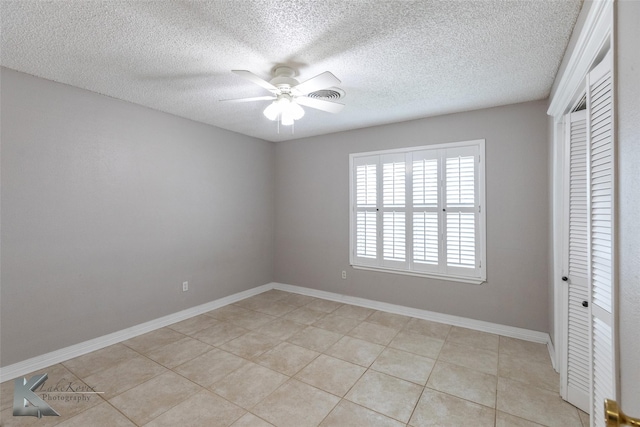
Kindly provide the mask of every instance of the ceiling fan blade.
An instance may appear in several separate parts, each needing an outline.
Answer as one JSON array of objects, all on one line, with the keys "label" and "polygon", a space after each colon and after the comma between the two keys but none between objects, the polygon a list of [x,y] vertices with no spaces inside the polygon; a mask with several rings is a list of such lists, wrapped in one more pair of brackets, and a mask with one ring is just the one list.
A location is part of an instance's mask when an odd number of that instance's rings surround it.
[{"label": "ceiling fan blade", "polygon": [[301,83],[300,83],[293,87],[301,94],[304,95],[317,90],[323,89],[340,84],[342,82],[330,72],[326,71]]},{"label": "ceiling fan blade", "polygon": [[320,99],[312,98],[304,96],[294,98],[298,104],[317,109],[327,112],[334,113],[338,113],[344,108],[344,104],[333,102],[328,101]]},{"label": "ceiling fan blade", "polygon": [[261,86],[266,89],[272,91],[278,91],[277,87],[259,77],[253,73],[249,71],[245,70],[232,70],[232,72],[246,79],[251,81],[256,84]]},{"label": "ceiling fan blade", "polygon": [[246,102],[257,101],[270,100],[274,100],[277,98],[274,96],[262,96],[258,97],[243,98],[231,99],[223,99],[219,101],[221,102]]}]

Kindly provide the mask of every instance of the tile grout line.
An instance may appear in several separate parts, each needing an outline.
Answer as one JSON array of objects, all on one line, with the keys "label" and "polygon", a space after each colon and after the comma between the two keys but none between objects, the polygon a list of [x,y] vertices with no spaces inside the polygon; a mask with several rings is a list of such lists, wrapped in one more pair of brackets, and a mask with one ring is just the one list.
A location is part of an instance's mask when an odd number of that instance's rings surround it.
[{"label": "tile grout line", "polygon": [[[278,373],[287,377],[285,381],[265,396],[259,401],[253,405],[250,409],[246,409],[229,400],[225,397],[220,395],[214,391],[208,388],[204,389],[212,393],[239,408],[245,411],[245,414],[250,413],[260,419],[268,422],[258,415],[250,411],[254,408],[290,381],[290,380],[295,379],[294,376],[303,369],[310,364],[314,360],[318,358],[321,353],[316,356],[303,367],[296,372],[293,376],[290,376],[281,372],[275,371],[258,363],[255,361],[247,359],[242,356],[236,355],[235,354],[222,349],[216,346],[213,346],[215,349],[229,353],[241,358],[250,363],[253,363],[257,365],[273,371]],[[230,372],[221,378],[210,385],[209,387],[211,387],[215,384],[223,380],[233,373],[237,371],[240,367]],[[255,357],[256,358],[272,350],[278,345],[277,345],[266,351]],[[272,320],[273,321],[283,318],[287,313],[285,313],[279,316],[276,316],[276,319]],[[280,340],[280,343],[287,342],[289,341],[284,340]],[[234,338],[224,343],[231,341],[236,338]],[[239,418],[237,419],[243,418],[244,414]],[[297,309],[305,306],[302,306],[295,309]],[[238,421],[235,419],[234,423]],[[254,310],[250,311],[258,312]],[[297,378],[296,381],[300,381]],[[296,344],[288,343],[294,345]],[[291,310],[294,311],[296,310]],[[266,322],[269,323],[271,322]],[[325,390],[320,390],[323,391]]]},{"label": "tile grout line", "polygon": [[[360,376],[351,386],[347,392],[345,392],[344,396],[340,396],[318,387],[313,384],[310,384],[301,379],[294,377],[299,373],[320,357],[322,355],[333,358],[334,357],[325,353],[336,344],[339,340],[338,340],[322,352],[316,352],[319,354],[301,368],[294,374],[288,378],[288,380],[283,383],[253,406],[252,408],[256,406],[278,390],[282,387],[290,380],[294,380],[311,387],[324,393],[331,394],[339,399],[337,403],[333,406],[318,424],[319,425],[332,413],[342,400],[346,400],[350,402],[349,400],[345,399],[345,397],[349,392],[362,377],[369,371],[370,367],[366,368]],[[339,307],[330,312],[325,312],[324,316],[316,320],[310,325],[305,325],[306,327],[310,326],[314,326],[315,323],[321,320],[330,314],[334,313]],[[371,314],[363,319],[360,324],[364,323]],[[282,342],[286,342],[292,345],[298,345],[285,340]],[[300,307],[301,308],[312,303],[312,301]],[[349,335],[345,334],[342,334],[342,338]],[[358,326],[354,326],[349,332],[350,332]],[[287,314],[285,314],[277,318],[282,318]],[[347,361],[343,361],[347,363],[352,363]],[[369,407],[365,409],[371,410]],[[346,304],[341,304],[342,307]],[[317,350],[308,349],[307,349],[313,351]],[[354,364],[356,366],[360,366],[355,364]]]},{"label": "tile grout line", "polygon": [[[267,350],[260,353],[251,359],[246,358],[233,353],[218,347],[249,333],[260,334],[269,337],[269,335],[257,332],[258,329],[272,322],[282,319],[291,312],[305,307],[319,300],[324,300],[319,297],[309,297],[314,298],[304,304],[284,313],[274,315],[250,308],[245,308],[234,304],[236,303],[228,304],[252,312],[275,317],[257,328],[252,329],[242,328],[248,331],[238,337],[231,338],[217,345],[212,345],[201,340],[190,334],[181,332],[170,327],[178,322],[162,327],[169,329],[183,337],[168,343],[152,347],[146,353],[150,353],[154,351],[173,344],[182,339],[191,338],[212,348],[203,354],[205,354],[213,350],[226,352],[240,358],[249,363],[252,363],[288,377],[281,385],[264,397],[251,408],[253,408],[289,381],[293,379],[323,392],[328,393],[339,398],[338,402],[334,405],[321,422],[328,417],[343,400],[349,402],[386,417],[393,419],[395,418],[382,414],[372,409],[346,399],[345,397],[362,378],[365,375],[370,371],[388,375],[393,378],[415,384],[413,381],[409,381],[391,374],[377,371],[373,366],[378,358],[387,350],[391,349],[422,357],[429,358],[420,354],[405,350],[391,347],[392,342],[396,339],[401,332],[413,333],[413,334],[442,341],[438,354],[434,361],[434,369],[437,362],[449,363],[442,359],[442,351],[446,343],[472,348],[473,346],[462,343],[457,343],[450,340],[453,326],[449,325],[446,336],[442,339],[419,333],[413,332],[407,329],[410,320],[406,322],[397,330],[385,324],[381,323],[368,322],[367,320],[377,312],[387,313],[373,308],[368,308],[372,312],[362,319],[356,319],[359,323],[355,326],[345,333],[339,332],[341,338],[322,351],[312,350],[317,352],[318,354],[292,375],[285,374],[260,364],[257,359],[282,343],[287,343],[293,345],[298,345],[287,341],[290,337],[286,339],[275,338],[279,343]],[[362,340],[369,343],[376,344],[377,343],[349,335],[354,329],[363,324],[363,323],[390,328],[396,331],[386,345],[382,345],[383,349],[373,360],[368,366],[364,366],[365,369],[359,377],[349,388],[343,396],[339,396],[308,383],[294,377],[317,359],[321,354],[330,357],[334,357],[326,353],[330,349],[339,341],[345,337]],[[173,409],[196,394],[204,390],[217,396],[229,403],[245,411],[245,414],[249,413],[261,419],[263,419],[252,412],[251,409],[246,409],[230,401],[223,396],[221,396],[206,387],[200,385],[174,370],[181,366],[203,355],[201,354],[182,362],[181,364],[173,368],[168,367],[136,349],[122,342],[115,344],[122,344],[128,349],[136,353],[135,357],[140,356],[162,367],[165,371],[154,376],[132,387],[122,391],[112,398],[120,395],[134,388],[147,383],[152,380],[169,371],[185,379],[200,389],[185,399],[165,410],[160,414],[153,418],[154,419]],[[500,377],[500,356],[504,338],[498,334],[492,334],[498,336],[497,366],[495,399],[496,399],[495,407],[493,408],[452,395],[448,393],[436,390],[435,391],[478,405],[494,410],[494,425],[497,424],[498,406],[498,384]],[[304,327],[314,327],[332,332],[336,332],[314,325],[331,314],[340,317],[345,317],[334,313],[341,307],[354,304],[340,303],[341,305],[328,312],[321,310],[314,310],[325,314],[308,325],[304,325]],[[419,396],[406,423],[408,425],[415,412],[420,401],[426,389],[434,390],[427,386],[428,382],[432,375],[434,370],[432,367]],[[127,359],[109,365],[97,371],[92,373],[88,376],[94,375],[125,362]],[[269,304],[278,301],[283,302],[292,295],[299,295],[291,292],[286,295],[272,301],[264,300]],[[116,407],[112,405],[110,401],[100,396],[101,399],[122,414],[123,416],[137,425],[137,424]],[[64,361],[59,364],[82,381],[85,382],[83,378],[79,377],[74,370],[66,366]],[[210,387],[232,374],[245,365],[242,365],[227,374],[210,385]],[[232,321],[228,320],[221,320],[209,315],[213,319],[221,323],[225,323],[238,325]],[[72,419],[101,404],[100,403],[80,412],[69,419]],[[504,378],[529,386],[529,383],[506,377]],[[513,414],[507,413],[511,416],[528,421],[533,421]],[[228,306],[222,306],[201,315],[207,315],[212,312]],[[363,366],[342,359],[336,356],[336,359],[359,366]],[[190,333],[194,334],[208,328],[206,327]],[[581,422],[580,414],[576,408],[576,412]],[[411,319],[415,319],[410,316],[399,315]],[[544,391],[551,391],[544,388],[539,388]],[[256,297],[262,294],[258,294],[251,297]],[[243,413],[238,419],[244,417]],[[476,369],[466,368],[474,371]],[[346,316],[345,319],[351,319]],[[152,333],[155,331],[151,331],[147,333]],[[462,366],[457,364],[453,364],[457,366]],[[418,319],[421,320],[430,321],[423,319]]]},{"label": "tile grout line", "polygon": [[[105,403],[115,410],[123,416],[133,424],[139,427],[140,425],[133,420],[119,409],[112,404],[109,399],[107,399],[101,396],[98,396],[103,402],[97,404],[78,413],[71,417],[66,420],[61,420],[60,423],[56,423],[56,425],[60,424],[63,422],[69,421],[94,408],[104,403]],[[66,369],[79,379],[85,384],[89,386],[83,378],[78,375],[71,369],[63,364],[64,362],[59,363]],[[98,373],[124,362],[118,362],[92,374],[88,376],[90,376]],[[146,357],[146,356],[132,349],[127,346],[128,348],[137,353],[139,356]],[[122,392],[123,393],[132,389],[136,387],[141,384],[137,385]],[[149,379],[155,378],[155,376]],[[114,396],[115,397],[119,395]]]},{"label": "tile grout line", "polygon": [[[174,370],[167,367],[152,359],[145,354],[139,353],[141,356],[146,358],[152,362],[157,364],[161,366],[167,370],[167,371],[158,374],[116,395],[111,398],[112,399],[151,381],[168,372],[171,372],[181,377],[195,385],[197,387],[203,388],[202,386],[187,378],[174,371]],[[147,424],[190,398],[203,390],[199,390],[192,394],[187,397],[151,419],[145,424]],[[117,409],[122,413],[117,407],[110,402],[110,400],[105,399],[111,406]],[[132,420],[127,416],[132,422],[138,426],[141,426]],[[157,347],[159,348],[165,345]],[[137,350],[131,349],[135,351]],[[127,415],[123,413],[123,415]]]}]

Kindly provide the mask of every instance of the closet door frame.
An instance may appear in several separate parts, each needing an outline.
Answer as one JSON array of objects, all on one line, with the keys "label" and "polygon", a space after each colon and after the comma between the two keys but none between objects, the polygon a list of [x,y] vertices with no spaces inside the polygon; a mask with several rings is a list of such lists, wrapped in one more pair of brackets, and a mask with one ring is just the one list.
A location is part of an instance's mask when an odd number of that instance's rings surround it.
[{"label": "closet door frame", "polygon": [[554,309],[550,314],[553,327],[550,351],[554,368],[560,372],[560,394],[565,398],[567,393],[566,380],[567,373],[562,371],[566,368],[567,342],[566,323],[568,300],[567,284],[561,278],[566,275],[566,222],[565,181],[566,149],[564,119],[566,114],[571,112],[584,93],[586,76],[601,60],[610,49],[615,55],[615,46],[613,36],[613,14],[615,0],[602,0],[591,4],[584,17],[580,18],[583,26],[575,36],[575,42],[570,55],[564,61],[553,88],[547,114],[553,118],[551,150],[552,166],[551,198],[552,208],[552,265],[550,271]]}]

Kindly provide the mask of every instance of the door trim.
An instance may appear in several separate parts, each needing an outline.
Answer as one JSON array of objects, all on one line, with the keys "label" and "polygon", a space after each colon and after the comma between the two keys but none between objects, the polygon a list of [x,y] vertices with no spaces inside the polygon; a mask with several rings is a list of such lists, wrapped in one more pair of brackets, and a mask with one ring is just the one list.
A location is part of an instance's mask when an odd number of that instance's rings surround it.
[{"label": "door trim", "polygon": [[[552,266],[550,270],[554,305],[552,310],[553,322],[552,340],[555,348],[555,353],[552,358],[557,371],[561,371],[566,364],[566,331],[567,289],[561,278],[564,274],[564,257],[566,226],[564,197],[565,187],[565,152],[564,117],[572,108],[584,91],[584,83],[587,73],[601,60],[608,49],[612,47],[614,0],[604,0],[595,2],[586,2],[576,24],[576,30],[582,21],[582,27],[569,56],[563,59],[564,70],[556,78],[551,94],[547,114],[553,117],[551,132],[552,138],[550,150],[552,158],[551,183],[552,225],[551,247],[552,253]],[[562,396],[566,398],[566,381],[561,380],[560,391]],[[561,377],[566,376],[566,372],[560,372]]]}]

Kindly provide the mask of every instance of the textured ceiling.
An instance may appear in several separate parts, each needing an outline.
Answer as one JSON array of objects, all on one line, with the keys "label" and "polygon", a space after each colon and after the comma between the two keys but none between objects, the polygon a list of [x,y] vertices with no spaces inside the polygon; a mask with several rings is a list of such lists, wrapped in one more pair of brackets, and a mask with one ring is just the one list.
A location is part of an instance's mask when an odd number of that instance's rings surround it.
[{"label": "textured ceiling", "polygon": [[[280,141],[442,114],[547,98],[583,0],[476,0],[472,1],[324,0],[113,1],[1,1],[1,64],[6,67],[270,141]],[[276,125],[261,114],[269,101],[235,104],[217,102],[221,99],[269,95],[266,90],[230,72],[234,69],[247,69],[268,80],[274,65],[285,64],[298,68],[300,82],[328,70],[341,79],[346,107],[337,115],[305,108],[307,115],[296,123],[293,136],[289,127],[278,133]]]}]

